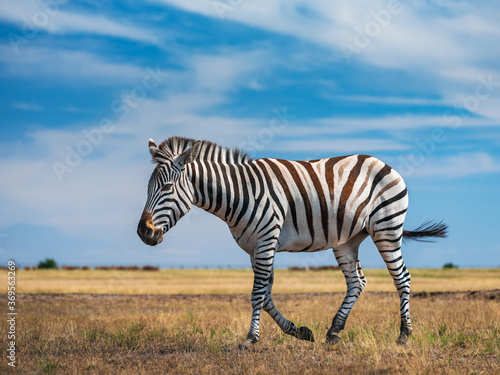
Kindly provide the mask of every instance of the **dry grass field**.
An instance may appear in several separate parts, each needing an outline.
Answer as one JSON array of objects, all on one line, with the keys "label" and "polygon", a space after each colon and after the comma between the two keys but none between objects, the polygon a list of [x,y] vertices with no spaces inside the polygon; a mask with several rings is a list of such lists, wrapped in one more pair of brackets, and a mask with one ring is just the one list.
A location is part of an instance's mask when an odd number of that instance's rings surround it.
[{"label": "dry grass field", "polygon": [[[17,373],[76,374],[162,374],[166,373],[241,374],[314,374],[318,373],[407,374],[500,374],[500,269],[486,270],[411,270],[414,294],[411,300],[414,332],[407,346],[398,346],[396,342],[399,328],[399,300],[386,270],[367,270],[368,286],[354,308],[342,334],[342,342],[336,346],[325,345],[325,334],[342,299],[345,286],[340,271],[304,272],[276,271],[275,303],[282,312],[299,326],[306,325],[313,331],[316,339],[314,343],[299,341],[283,334],[269,316],[262,314],[261,341],[248,351],[237,351],[238,343],[245,337],[249,324],[251,311],[250,306],[251,272],[243,270],[164,270],[156,272],[74,271],[19,271],[17,276],[18,288],[18,337],[17,344],[18,364]],[[0,373],[10,373],[4,355],[0,365]],[[7,336],[3,333],[0,339],[2,348],[6,348]],[[7,307],[7,297],[2,293],[0,304]],[[2,332],[6,332],[6,319],[1,319]],[[2,270],[0,276],[5,281],[6,273]]]},{"label": "dry grass field", "polygon": [[[231,270],[203,269],[194,270],[164,269],[156,272],[134,271],[104,271],[96,270],[84,271],[80,270],[70,271],[54,270],[18,271],[17,293],[86,293],[139,294],[229,294],[250,293],[254,276],[250,269]],[[432,291],[458,291],[495,289],[500,287],[500,269],[410,269],[412,280],[411,288],[413,292]],[[278,269],[275,273],[273,293],[307,293],[330,292],[346,292],[345,279],[340,271],[293,271]],[[364,271],[368,281],[365,291],[395,291],[392,279],[386,269],[369,269]],[[6,277],[0,281],[6,283]]]}]

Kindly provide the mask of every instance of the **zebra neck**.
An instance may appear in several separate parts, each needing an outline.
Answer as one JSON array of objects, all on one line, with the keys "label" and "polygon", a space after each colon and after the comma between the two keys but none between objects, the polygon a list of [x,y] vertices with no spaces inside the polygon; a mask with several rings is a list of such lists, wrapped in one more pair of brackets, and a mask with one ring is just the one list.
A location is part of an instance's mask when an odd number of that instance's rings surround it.
[{"label": "zebra neck", "polygon": [[188,175],[193,188],[193,204],[198,207],[218,217],[230,225],[237,219],[237,210],[249,206],[251,198],[248,193],[248,182],[240,177],[248,167],[245,163],[239,163],[219,162],[203,160],[198,160],[189,164]]}]

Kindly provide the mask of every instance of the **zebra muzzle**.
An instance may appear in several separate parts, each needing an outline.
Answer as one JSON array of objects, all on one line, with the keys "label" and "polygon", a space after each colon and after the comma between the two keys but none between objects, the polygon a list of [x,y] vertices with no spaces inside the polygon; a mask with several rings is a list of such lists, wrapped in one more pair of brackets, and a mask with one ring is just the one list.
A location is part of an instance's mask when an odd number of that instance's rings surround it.
[{"label": "zebra muzzle", "polygon": [[166,231],[164,226],[158,227],[155,226],[152,217],[151,213],[144,211],[139,222],[137,232],[142,241],[147,245],[154,246],[162,242],[163,238],[163,235]]}]

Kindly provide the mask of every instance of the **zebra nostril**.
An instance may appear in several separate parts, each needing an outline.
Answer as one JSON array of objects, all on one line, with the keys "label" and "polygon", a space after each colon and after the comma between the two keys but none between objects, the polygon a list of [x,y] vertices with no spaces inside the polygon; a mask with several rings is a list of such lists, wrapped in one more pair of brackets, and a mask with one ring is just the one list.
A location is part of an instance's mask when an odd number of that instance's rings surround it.
[{"label": "zebra nostril", "polygon": [[145,211],[144,211],[139,222],[138,227],[138,234],[141,236],[147,237],[151,237],[154,233],[154,226],[151,214],[149,212]]},{"label": "zebra nostril", "polygon": [[138,225],[137,234],[142,238],[152,238],[154,235],[154,228],[151,226],[147,224],[150,224],[146,221],[141,220]]}]

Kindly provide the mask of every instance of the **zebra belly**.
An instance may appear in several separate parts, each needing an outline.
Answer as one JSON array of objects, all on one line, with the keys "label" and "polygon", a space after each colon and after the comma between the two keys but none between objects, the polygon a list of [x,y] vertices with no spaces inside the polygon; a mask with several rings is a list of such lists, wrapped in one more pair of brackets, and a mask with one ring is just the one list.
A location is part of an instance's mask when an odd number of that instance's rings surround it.
[{"label": "zebra belly", "polygon": [[[295,231],[295,229],[285,226],[282,231],[279,239],[278,248],[278,252],[311,252],[320,251],[336,247],[341,244],[337,241],[326,241],[323,234],[311,238],[310,234],[305,231],[302,233],[308,233],[301,235]],[[334,238],[333,233],[329,238]]]},{"label": "zebra belly", "polygon": [[[310,235],[303,231],[301,235],[295,231],[293,227],[285,225],[280,232],[277,248],[277,252],[311,252],[320,251],[333,248],[341,244],[339,241],[330,241],[327,243],[323,235],[319,235],[312,239]],[[230,229],[233,237],[241,248],[250,255],[253,255],[255,249],[261,245],[261,239],[257,236],[240,236],[240,231],[235,228]],[[334,233],[332,232],[329,238],[334,238]],[[247,231],[251,233],[252,229]],[[269,241],[263,241],[266,243]]]}]

